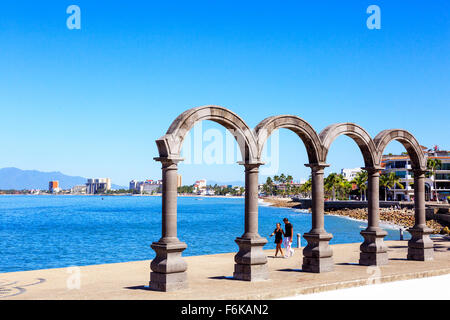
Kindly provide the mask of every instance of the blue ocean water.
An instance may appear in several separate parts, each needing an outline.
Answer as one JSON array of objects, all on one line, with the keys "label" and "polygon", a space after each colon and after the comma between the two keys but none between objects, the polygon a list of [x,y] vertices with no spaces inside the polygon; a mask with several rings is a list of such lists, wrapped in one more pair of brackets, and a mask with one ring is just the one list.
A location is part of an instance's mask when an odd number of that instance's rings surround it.
[{"label": "blue ocean water", "polygon": [[[154,253],[149,245],[161,237],[161,197],[115,196],[104,197],[98,196],[0,196],[0,272],[7,272],[131,261],[153,259]],[[189,245],[183,256],[232,252],[236,252],[238,247],[233,240],[244,233],[244,200],[240,198],[212,198],[178,197],[178,237]],[[294,233],[306,233],[311,227],[311,217],[309,213],[290,209],[259,206],[259,234],[268,237],[274,229],[276,222],[280,222],[287,216],[294,226]],[[335,216],[325,216],[326,230],[334,235],[330,243],[341,243],[362,242],[359,232],[366,227],[366,223]],[[399,239],[399,232],[395,229],[386,229],[388,233],[387,239]],[[264,248],[274,248],[273,237]],[[307,243],[302,238],[302,247]]]}]

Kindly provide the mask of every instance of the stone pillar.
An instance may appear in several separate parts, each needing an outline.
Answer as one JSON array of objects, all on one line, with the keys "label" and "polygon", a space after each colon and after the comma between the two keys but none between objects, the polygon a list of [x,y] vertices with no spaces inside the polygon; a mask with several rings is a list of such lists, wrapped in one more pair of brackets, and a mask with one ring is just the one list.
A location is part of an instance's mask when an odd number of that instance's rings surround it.
[{"label": "stone pillar", "polygon": [[364,241],[360,247],[360,257],[359,264],[369,266],[373,265],[378,266],[388,264],[388,260],[387,247],[383,240],[388,233],[379,227],[379,187],[380,167],[372,167],[370,168],[361,168],[368,172],[368,226],[365,230],[361,231],[361,235],[364,237]]},{"label": "stone pillar", "polygon": [[267,243],[267,239],[261,237],[258,233],[258,176],[260,163],[256,163],[250,164],[246,163],[242,163],[245,168],[245,227],[244,234],[235,240],[239,247],[239,251],[235,256],[235,267],[233,277],[238,280],[254,281],[261,280],[267,280],[269,274],[267,264],[267,258],[263,250],[263,246]]},{"label": "stone pillar", "polygon": [[188,247],[185,243],[180,241],[177,237],[177,163],[182,159],[159,158],[155,158],[156,161],[160,161],[162,164],[162,238],[157,242],[152,243],[151,247],[156,253],[156,257],[151,261],[150,287],[152,290],[163,291],[172,291],[187,288],[187,264],[181,256],[181,253]]},{"label": "stone pillar", "polygon": [[418,169],[413,169],[414,179],[414,192],[415,214],[415,225],[411,228],[408,229],[412,237],[408,242],[408,252],[407,259],[420,261],[433,260],[434,246],[433,242],[429,235],[431,234],[432,230],[426,226],[425,197],[425,176],[426,170]]},{"label": "stone pillar", "polygon": [[312,172],[312,228],[309,232],[304,234],[304,238],[309,242],[302,252],[304,256],[303,261],[302,270],[306,272],[313,272],[317,273],[330,271],[334,270],[333,253],[329,243],[332,238],[331,234],[326,232],[324,228],[324,168],[330,165],[326,164],[306,164],[306,166],[311,168]]}]

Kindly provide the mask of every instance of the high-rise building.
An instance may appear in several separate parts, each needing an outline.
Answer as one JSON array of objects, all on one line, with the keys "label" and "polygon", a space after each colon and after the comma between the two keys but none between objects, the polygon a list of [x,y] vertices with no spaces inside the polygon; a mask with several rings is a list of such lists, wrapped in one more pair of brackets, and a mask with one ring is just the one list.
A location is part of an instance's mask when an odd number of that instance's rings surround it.
[{"label": "high-rise building", "polygon": [[111,179],[109,178],[96,178],[94,179],[88,179],[86,185],[86,193],[89,194],[93,194],[102,193],[110,190],[111,188]]},{"label": "high-rise building", "polygon": [[142,194],[143,193],[150,194],[160,192],[162,184],[162,180],[151,180],[141,181],[131,180],[129,186],[129,190],[131,191],[135,191]]},{"label": "high-rise building", "polygon": [[129,190],[135,190],[137,189],[138,181],[134,180],[131,180],[129,184]]},{"label": "high-rise building", "polygon": [[49,181],[49,192],[54,193],[56,193],[62,190],[60,188],[59,185],[59,181]]},{"label": "high-rise building", "polygon": [[177,177],[177,187],[181,187],[182,185],[182,178],[181,174],[178,174]]}]

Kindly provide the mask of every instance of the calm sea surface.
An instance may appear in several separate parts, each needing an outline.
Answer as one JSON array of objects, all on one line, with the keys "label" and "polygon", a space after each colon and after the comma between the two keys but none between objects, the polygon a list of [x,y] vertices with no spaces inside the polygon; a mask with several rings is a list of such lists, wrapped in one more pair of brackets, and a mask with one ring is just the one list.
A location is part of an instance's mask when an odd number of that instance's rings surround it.
[{"label": "calm sea surface", "polygon": [[[6,272],[131,261],[153,259],[154,253],[149,244],[161,237],[161,197],[122,197],[78,196],[0,196],[0,272]],[[233,240],[244,233],[244,199],[178,197],[178,237],[189,245],[182,255],[201,255],[217,253],[236,252],[238,247]],[[259,213],[259,234],[268,237],[275,227],[275,222],[282,222],[282,217],[288,217],[294,227],[294,233],[305,233],[312,227],[310,214],[289,209],[260,206]],[[366,223],[335,216],[325,216],[326,229],[334,235],[330,243],[341,243],[362,242],[359,232],[366,227]],[[398,230],[390,228],[386,239],[399,239]],[[265,248],[274,248],[272,236]],[[307,243],[302,238],[302,247]]]}]

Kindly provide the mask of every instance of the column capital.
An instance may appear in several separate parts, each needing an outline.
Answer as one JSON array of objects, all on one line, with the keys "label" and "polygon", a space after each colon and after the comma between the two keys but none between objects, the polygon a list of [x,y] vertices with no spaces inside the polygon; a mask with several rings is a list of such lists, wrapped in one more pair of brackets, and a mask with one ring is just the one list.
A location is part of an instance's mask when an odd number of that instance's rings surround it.
[{"label": "column capital", "polygon": [[173,165],[177,166],[178,162],[180,162],[184,160],[184,158],[178,157],[153,157],[154,160],[162,163],[162,167],[165,168],[166,168]]},{"label": "column capital", "polygon": [[307,163],[309,164],[305,164],[305,166],[311,168],[312,171],[315,172],[323,172],[323,170],[331,165],[324,163]]},{"label": "column capital", "polygon": [[238,164],[244,166],[246,170],[257,169],[262,165],[266,163],[258,161],[256,162],[251,162],[239,161]]},{"label": "column capital", "polygon": [[368,174],[372,175],[378,173],[384,169],[380,166],[378,166],[374,165],[376,166],[366,167],[361,167],[361,169],[365,170],[369,173]]}]

